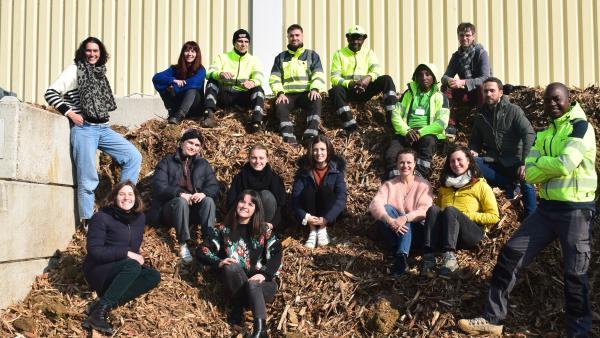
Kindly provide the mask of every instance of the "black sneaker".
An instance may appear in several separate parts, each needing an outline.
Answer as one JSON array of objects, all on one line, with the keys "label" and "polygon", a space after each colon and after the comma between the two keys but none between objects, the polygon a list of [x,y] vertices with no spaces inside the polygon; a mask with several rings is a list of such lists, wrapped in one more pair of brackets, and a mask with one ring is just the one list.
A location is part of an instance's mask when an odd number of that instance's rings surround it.
[{"label": "black sneaker", "polygon": [[393,265],[390,272],[392,276],[396,277],[400,277],[408,272],[408,268],[407,255],[405,254],[400,254],[400,255],[396,257]]}]

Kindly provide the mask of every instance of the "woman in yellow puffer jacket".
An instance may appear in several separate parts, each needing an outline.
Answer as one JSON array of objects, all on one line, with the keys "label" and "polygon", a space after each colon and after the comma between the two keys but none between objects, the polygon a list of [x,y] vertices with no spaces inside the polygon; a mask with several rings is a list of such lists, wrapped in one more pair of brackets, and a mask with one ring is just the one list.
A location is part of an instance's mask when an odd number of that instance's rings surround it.
[{"label": "woman in yellow puffer jacket", "polygon": [[476,247],[490,227],[499,221],[499,213],[496,199],[492,190],[483,177],[471,153],[466,147],[456,146],[450,150],[440,176],[440,186],[436,204],[429,208],[426,216],[423,263],[422,274],[431,276],[436,265],[435,252],[441,250],[443,260],[439,273],[446,276],[458,269],[458,265],[455,252],[458,249],[472,249]]}]

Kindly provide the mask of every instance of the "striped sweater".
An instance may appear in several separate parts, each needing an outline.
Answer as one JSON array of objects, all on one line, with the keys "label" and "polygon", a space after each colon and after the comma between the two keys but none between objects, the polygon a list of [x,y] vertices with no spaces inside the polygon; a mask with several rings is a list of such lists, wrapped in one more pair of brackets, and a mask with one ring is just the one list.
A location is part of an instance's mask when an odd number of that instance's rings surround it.
[{"label": "striped sweater", "polygon": [[80,97],[77,79],[77,66],[73,64],[65,69],[54,83],[52,83],[46,91],[44,96],[49,105],[55,108],[63,114],[67,113],[70,110],[77,113],[81,111]]}]

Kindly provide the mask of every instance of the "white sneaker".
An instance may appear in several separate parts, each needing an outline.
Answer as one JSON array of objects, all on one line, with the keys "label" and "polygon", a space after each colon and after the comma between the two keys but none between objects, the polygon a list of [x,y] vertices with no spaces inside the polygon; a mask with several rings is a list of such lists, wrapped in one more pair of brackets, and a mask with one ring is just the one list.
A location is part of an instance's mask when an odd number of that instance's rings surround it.
[{"label": "white sneaker", "polygon": [[192,256],[188,247],[187,244],[181,244],[180,247],[180,255],[182,259],[185,264],[188,264],[192,262]]},{"label": "white sneaker", "polygon": [[326,228],[322,228],[317,231],[317,245],[320,246],[327,246],[330,242],[330,241]]},{"label": "white sneaker", "polygon": [[305,243],[305,247],[312,249],[314,249],[317,243],[317,232],[315,231],[311,231],[309,234],[308,238]]}]

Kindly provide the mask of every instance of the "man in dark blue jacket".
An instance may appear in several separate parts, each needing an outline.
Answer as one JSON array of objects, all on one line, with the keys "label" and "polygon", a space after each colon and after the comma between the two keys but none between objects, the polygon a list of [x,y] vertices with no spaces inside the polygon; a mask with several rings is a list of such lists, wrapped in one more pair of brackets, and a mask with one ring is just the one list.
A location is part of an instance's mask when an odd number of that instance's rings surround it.
[{"label": "man in dark blue jacket", "polygon": [[201,145],[201,135],[197,130],[191,129],[185,132],[181,138],[179,146],[174,154],[167,156],[160,161],[155,170],[153,178],[153,204],[152,211],[155,216],[159,216],[160,223],[175,227],[180,247],[180,254],[184,263],[190,263],[193,259],[188,246],[190,239],[190,223],[201,225],[202,237],[211,236],[214,230],[216,208],[214,200],[217,195],[219,188],[218,182],[211,166],[206,160],[198,156]]}]

